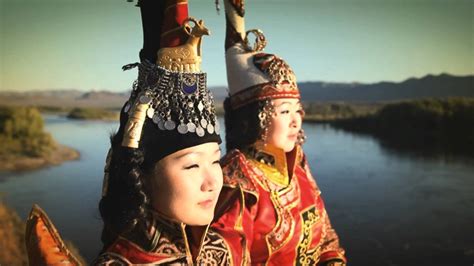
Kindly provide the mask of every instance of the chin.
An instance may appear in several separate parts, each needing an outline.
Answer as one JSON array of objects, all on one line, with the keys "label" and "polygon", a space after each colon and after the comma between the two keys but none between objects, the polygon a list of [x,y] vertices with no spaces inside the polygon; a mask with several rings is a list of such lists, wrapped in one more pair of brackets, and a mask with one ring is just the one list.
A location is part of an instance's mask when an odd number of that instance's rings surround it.
[{"label": "chin", "polygon": [[212,222],[214,214],[213,213],[207,214],[206,214],[200,213],[202,214],[192,216],[192,218],[188,219],[186,220],[188,221],[184,221],[185,224],[193,226],[202,226],[210,224]]},{"label": "chin", "polygon": [[286,148],[285,146],[283,150],[286,152],[290,152],[294,149],[296,144],[293,143],[292,145],[287,145]]}]

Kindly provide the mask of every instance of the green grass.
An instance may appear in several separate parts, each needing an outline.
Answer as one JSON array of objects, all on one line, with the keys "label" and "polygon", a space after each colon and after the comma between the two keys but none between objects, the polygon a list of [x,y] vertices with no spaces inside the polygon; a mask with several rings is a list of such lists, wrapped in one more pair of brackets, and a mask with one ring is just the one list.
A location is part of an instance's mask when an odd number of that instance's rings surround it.
[{"label": "green grass", "polygon": [[304,122],[330,122],[364,116],[375,113],[381,106],[381,104],[357,104],[341,102],[333,102],[329,103],[305,103],[304,106],[305,113]]},{"label": "green grass", "polygon": [[0,158],[9,158],[19,156],[40,157],[49,154],[56,146],[55,142],[50,134],[44,131],[44,122],[40,113],[36,108],[30,107],[0,107],[0,142],[2,146],[0,150]]},{"label": "green grass", "polygon": [[332,125],[347,130],[362,133],[374,135],[386,141],[407,146],[430,145],[457,151],[461,151],[470,155],[474,155],[474,98],[449,98],[445,99],[428,99],[408,101],[388,104],[380,108],[377,112],[363,116],[336,121]]},{"label": "green grass", "polygon": [[66,117],[73,119],[95,120],[118,120],[119,116],[119,114],[117,111],[113,111],[104,109],[94,108],[73,108]]}]

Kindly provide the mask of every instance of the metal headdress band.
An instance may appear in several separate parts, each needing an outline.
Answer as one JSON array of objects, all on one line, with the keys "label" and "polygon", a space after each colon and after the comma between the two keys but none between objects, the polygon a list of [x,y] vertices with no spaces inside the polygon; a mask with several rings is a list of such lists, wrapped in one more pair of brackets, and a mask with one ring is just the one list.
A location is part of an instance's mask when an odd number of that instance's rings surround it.
[{"label": "metal headdress band", "polygon": [[126,125],[122,143],[122,146],[134,148],[138,148],[142,130],[146,117],[152,120],[160,130],[176,130],[181,134],[195,134],[201,138],[206,134],[219,134],[219,126],[215,112],[213,101],[213,96],[206,86],[206,73],[200,72],[195,73],[171,71],[157,65],[147,62],[143,62],[124,66],[124,71],[139,66],[139,75],[137,80],[134,84],[131,96],[124,109],[129,115],[128,121]]}]

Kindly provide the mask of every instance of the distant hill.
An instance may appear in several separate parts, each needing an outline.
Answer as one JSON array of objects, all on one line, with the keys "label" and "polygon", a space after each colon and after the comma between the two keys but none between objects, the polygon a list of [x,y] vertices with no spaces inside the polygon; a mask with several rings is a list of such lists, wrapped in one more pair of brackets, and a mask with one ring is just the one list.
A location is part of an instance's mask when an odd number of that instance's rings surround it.
[{"label": "distant hill", "polygon": [[[354,83],[303,82],[298,83],[304,102],[381,102],[434,97],[442,98],[451,97],[474,97],[474,75],[466,76],[455,76],[446,74],[430,75],[420,78],[410,78],[400,83],[392,82],[382,82],[370,84]],[[35,91],[21,92],[0,92],[0,105],[26,105],[60,107],[84,107],[107,108],[121,108],[124,102],[128,99],[130,92],[90,91],[86,92],[75,89],[67,90],[58,90]],[[224,100],[228,94],[226,86],[219,86],[210,88],[218,105]]]},{"label": "distant hill", "polygon": [[87,92],[76,90],[46,90],[44,91],[11,92],[0,92],[0,105],[27,106],[41,106],[69,108],[69,107],[100,108],[121,108],[125,101],[128,100],[130,92],[121,92],[119,93],[107,91],[91,91]]},{"label": "distant hill", "polygon": [[211,87],[210,89],[213,95],[216,102],[223,102],[224,100],[228,95],[228,90],[226,86],[214,86],[216,87]]},{"label": "distant hill", "polygon": [[410,99],[416,99],[434,97],[444,98],[449,97],[474,97],[474,76],[454,76],[448,74],[430,75],[420,78],[411,78],[399,83],[391,82],[382,82],[370,84],[348,83],[305,82],[298,83],[302,95],[302,99],[306,102],[312,102],[316,101],[323,102],[333,102],[337,101],[354,102],[367,102],[396,101]]}]

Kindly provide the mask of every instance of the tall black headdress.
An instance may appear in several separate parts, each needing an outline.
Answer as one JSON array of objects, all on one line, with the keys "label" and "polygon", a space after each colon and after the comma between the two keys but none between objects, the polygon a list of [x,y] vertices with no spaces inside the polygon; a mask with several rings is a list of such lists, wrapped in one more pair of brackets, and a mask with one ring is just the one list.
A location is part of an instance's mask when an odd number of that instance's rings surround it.
[{"label": "tall black headdress", "polygon": [[159,146],[146,148],[156,150],[163,157],[181,149],[209,142],[220,142],[219,133],[219,127],[215,113],[212,95],[206,85],[206,73],[200,71],[201,55],[201,37],[210,34],[202,20],[198,21],[187,16],[187,1],[167,1],[161,32],[160,48],[157,53],[155,62],[151,62],[145,59],[141,63],[125,66],[124,70],[134,66],[139,66],[139,76],[135,83],[129,100],[123,108],[123,115],[127,117],[127,122],[124,126],[122,146],[138,148],[141,137],[154,138]]},{"label": "tall black headdress", "polygon": [[[202,20],[197,20],[188,16],[188,5],[186,0],[154,1],[140,1],[139,5],[142,13],[144,37],[144,46],[140,54],[141,62],[124,66],[124,71],[138,66],[139,73],[138,78],[134,83],[130,97],[121,110],[120,126],[117,135],[122,138],[121,143],[123,147],[134,149],[141,147],[146,144],[145,151],[145,158],[153,158],[154,162],[182,149],[210,142],[221,142],[219,134],[220,129],[214,107],[213,97],[206,84],[206,73],[200,71],[201,57],[201,39],[203,35],[209,35],[209,31],[205,26]],[[104,184],[104,195],[108,185]],[[107,182],[107,165],[106,168],[106,177],[104,182]],[[162,10],[162,14],[154,13]]]}]

